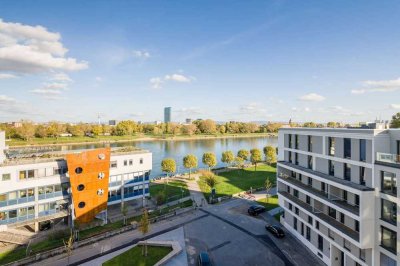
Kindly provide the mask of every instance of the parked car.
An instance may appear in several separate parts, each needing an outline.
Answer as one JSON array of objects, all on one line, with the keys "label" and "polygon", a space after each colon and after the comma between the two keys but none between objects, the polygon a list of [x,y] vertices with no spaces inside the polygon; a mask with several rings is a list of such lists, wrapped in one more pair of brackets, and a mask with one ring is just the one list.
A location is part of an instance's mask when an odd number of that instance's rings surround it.
[{"label": "parked car", "polygon": [[257,215],[266,211],[265,207],[261,205],[254,205],[250,206],[248,210],[248,214],[253,216],[257,216]]},{"label": "parked car", "polygon": [[208,253],[206,252],[200,252],[200,253],[198,257],[198,265],[201,266],[211,266],[212,264],[211,265],[211,260]]},{"label": "parked car", "polygon": [[282,238],[286,235],[285,234],[283,230],[280,226],[274,225],[266,225],[265,228],[274,235],[278,238]]}]

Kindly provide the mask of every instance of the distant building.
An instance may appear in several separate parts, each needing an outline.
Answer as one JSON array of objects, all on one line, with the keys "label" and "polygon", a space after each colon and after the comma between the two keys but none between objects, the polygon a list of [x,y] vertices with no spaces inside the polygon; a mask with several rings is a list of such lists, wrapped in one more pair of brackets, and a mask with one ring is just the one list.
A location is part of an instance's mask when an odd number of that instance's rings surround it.
[{"label": "distant building", "polygon": [[192,124],[192,119],[190,118],[186,118],[185,123],[188,124]]},{"label": "distant building", "polygon": [[109,123],[107,123],[111,126],[116,126],[117,122],[116,120],[109,120]]},{"label": "distant building", "polygon": [[164,110],[164,123],[168,123],[171,122],[171,107],[165,107]]},{"label": "distant building", "polygon": [[23,127],[22,126],[22,122],[9,122],[8,124],[15,128]]},{"label": "distant building", "polygon": [[154,122],[155,125],[159,125],[162,124],[162,121],[157,121],[159,120],[155,121]]}]

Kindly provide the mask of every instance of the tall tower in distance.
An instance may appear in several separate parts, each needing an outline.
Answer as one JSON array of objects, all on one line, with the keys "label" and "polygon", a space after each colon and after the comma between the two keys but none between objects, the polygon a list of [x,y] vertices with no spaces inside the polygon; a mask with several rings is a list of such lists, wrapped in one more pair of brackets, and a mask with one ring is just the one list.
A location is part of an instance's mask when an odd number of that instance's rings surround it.
[{"label": "tall tower in distance", "polygon": [[164,123],[168,123],[171,122],[171,107],[165,107],[164,110]]}]

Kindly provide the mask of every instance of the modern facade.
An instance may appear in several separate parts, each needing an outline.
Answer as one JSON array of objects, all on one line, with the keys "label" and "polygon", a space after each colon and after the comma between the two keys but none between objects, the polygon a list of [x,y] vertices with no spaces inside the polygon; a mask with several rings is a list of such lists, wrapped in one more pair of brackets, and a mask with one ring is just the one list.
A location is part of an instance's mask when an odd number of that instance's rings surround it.
[{"label": "modern facade", "polygon": [[[37,157],[28,156],[15,158],[9,158],[3,154],[6,148],[4,132],[0,132],[0,234],[11,230],[15,233],[18,228],[29,226],[36,231],[40,230],[42,224],[50,221],[58,223],[62,220],[72,226],[74,221],[81,223],[86,223],[98,218],[107,223],[107,207],[116,204],[127,201],[137,200],[144,204],[145,197],[149,195],[149,186],[150,172],[152,168],[152,155],[149,151],[128,149],[112,150],[107,148],[74,152],[64,152],[49,154]],[[0,238],[0,242],[5,240]]]},{"label": "modern facade", "polygon": [[171,122],[171,107],[165,107],[164,110],[164,123],[168,123]]},{"label": "modern facade", "polygon": [[279,131],[279,151],[277,167],[277,183],[279,202],[284,211],[280,222],[327,265],[344,266],[367,265],[396,265],[400,263],[398,237],[399,228],[398,213],[398,190],[400,174],[400,129],[328,129],[284,128]]}]

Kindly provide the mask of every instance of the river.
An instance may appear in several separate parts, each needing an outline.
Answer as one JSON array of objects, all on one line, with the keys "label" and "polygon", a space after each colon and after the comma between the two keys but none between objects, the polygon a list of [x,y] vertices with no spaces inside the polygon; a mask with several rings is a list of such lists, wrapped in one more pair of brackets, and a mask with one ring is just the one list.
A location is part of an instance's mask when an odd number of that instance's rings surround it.
[{"label": "river", "polygon": [[[153,155],[153,167],[151,177],[162,175],[160,164],[164,158],[174,158],[177,163],[177,173],[185,172],[182,161],[184,156],[188,154],[193,154],[197,156],[199,160],[199,167],[206,167],[202,164],[201,159],[204,152],[213,152],[216,154],[218,161],[217,167],[225,166],[221,161],[221,153],[228,150],[234,151],[235,156],[238,150],[243,149],[249,150],[253,148],[258,148],[262,150],[264,146],[269,145],[276,147],[277,145],[277,137],[245,137],[243,138],[238,137],[234,138],[205,139],[185,140],[160,140],[144,141],[122,142],[117,142],[109,144],[100,143],[92,144],[78,144],[47,147],[52,151],[78,150],[99,148],[107,146],[114,147],[119,147],[132,146],[151,151]],[[24,152],[23,149],[19,149],[12,152]]]}]

